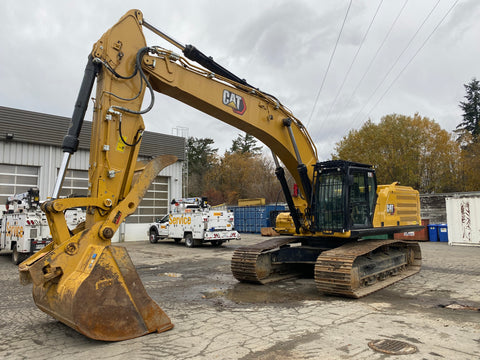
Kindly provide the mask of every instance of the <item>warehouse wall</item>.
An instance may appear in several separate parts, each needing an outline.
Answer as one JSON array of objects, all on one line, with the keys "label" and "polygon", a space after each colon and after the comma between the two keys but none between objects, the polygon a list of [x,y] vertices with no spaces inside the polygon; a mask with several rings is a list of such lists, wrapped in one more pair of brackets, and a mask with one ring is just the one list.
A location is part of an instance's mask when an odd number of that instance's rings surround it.
[{"label": "warehouse wall", "polygon": [[[0,211],[7,197],[17,193],[23,193],[33,186],[38,186],[41,200],[46,200],[51,194],[63,156],[61,145],[70,123],[71,118],[0,106]],[[122,226],[122,237],[125,241],[146,239],[147,219],[150,221],[161,213],[168,213],[168,201],[182,196],[182,163],[185,159],[185,138],[176,136],[145,131],[140,145],[139,160],[147,160],[159,155],[168,154],[176,156],[180,160],[161,171],[150,187],[136,212]],[[89,147],[92,130],[92,122],[86,120],[83,124],[78,151],[71,157],[65,181],[60,196],[67,196],[73,194],[77,196],[86,196],[88,187]]]},{"label": "warehouse wall", "polygon": [[[8,142],[0,141],[0,164],[5,164],[34,166],[39,168],[39,187],[41,200],[44,200],[51,195],[56,180],[57,170],[60,166],[63,157],[63,153],[60,148],[52,146],[14,142]],[[171,180],[169,186],[171,194],[170,199],[176,197],[181,197],[182,191],[182,163],[178,162],[162,170],[159,175],[169,177]],[[89,152],[85,150],[80,149],[71,157],[69,169],[82,170],[88,170],[89,164]]]},{"label": "warehouse wall", "polygon": [[[51,195],[56,177],[56,169],[60,166],[62,154],[61,150],[57,147],[34,144],[15,142],[8,142],[0,141],[0,164],[22,165],[27,166],[33,166],[38,168],[38,184],[40,192],[41,200],[44,200]],[[83,150],[79,150],[72,159],[70,168],[88,170],[88,152]]]}]

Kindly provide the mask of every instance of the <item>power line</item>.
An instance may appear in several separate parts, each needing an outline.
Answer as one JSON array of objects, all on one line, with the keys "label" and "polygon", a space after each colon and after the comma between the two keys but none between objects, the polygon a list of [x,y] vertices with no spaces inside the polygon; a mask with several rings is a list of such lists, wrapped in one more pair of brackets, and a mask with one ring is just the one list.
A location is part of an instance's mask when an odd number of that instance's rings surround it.
[{"label": "power line", "polygon": [[352,127],[356,122],[357,118],[365,108],[370,101],[376,93],[380,87],[384,83],[386,79],[390,74],[400,59],[406,51],[410,46],[421,30],[429,18],[440,2],[442,0],[438,0],[436,4],[432,8],[420,25],[405,47],[399,55],[388,71],[380,82],[364,104],[362,108],[357,112],[353,119],[352,123]]},{"label": "power line", "polygon": [[[369,63],[366,69],[361,78],[355,87],[353,91],[348,100],[347,105],[343,108],[348,109],[355,95],[366,76],[370,70],[373,64],[387,40],[401,15],[407,4],[409,0],[405,0],[405,1],[391,25],[379,47],[377,49],[375,54]],[[349,128],[352,128],[354,118],[352,118],[352,122]]]},{"label": "power line", "polygon": [[390,84],[377,102],[370,110],[367,115],[367,118],[370,114],[376,107],[381,101],[391,88],[393,85],[403,73],[405,70],[418,54],[423,48],[434,33],[443,22],[444,20],[448,15],[454,7],[455,7],[459,0],[456,0],[454,4],[450,7],[446,13],[432,31],[419,48],[402,69],[400,72]]},{"label": "power line", "polygon": [[340,87],[335,97],[325,118],[324,121],[325,122],[327,121],[330,114],[339,96],[348,77],[362,47],[370,30],[377,15],[384,0],[380,0],[380,1],[367,29],[355,54],[349,67],[344,77]]},{"label": "power line", "polygon": [[339,40],[343,31],[344,26],[346,22],[347,17],[351,7],[353,0],[350,0],[344,19],[339,33],[332,53],[325,73],[319,90],[316,96],[315,102],[306,125],[308,126],[315,110],[317,103],[325,82],[328,73],[334,56],[336,51],[337,46],[339,42]]}]

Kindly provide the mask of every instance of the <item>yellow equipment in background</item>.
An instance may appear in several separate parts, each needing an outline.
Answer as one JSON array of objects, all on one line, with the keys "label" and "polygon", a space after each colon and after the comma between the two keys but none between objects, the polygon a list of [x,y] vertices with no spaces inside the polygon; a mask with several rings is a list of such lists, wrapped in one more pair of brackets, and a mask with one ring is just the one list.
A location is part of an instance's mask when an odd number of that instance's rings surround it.
[{"label": "yellow equipment in background", "polygon": [[238,202],[238,206],[261,206],[265,205],[265,198],[254,198],[252,199],[239,199]]}]

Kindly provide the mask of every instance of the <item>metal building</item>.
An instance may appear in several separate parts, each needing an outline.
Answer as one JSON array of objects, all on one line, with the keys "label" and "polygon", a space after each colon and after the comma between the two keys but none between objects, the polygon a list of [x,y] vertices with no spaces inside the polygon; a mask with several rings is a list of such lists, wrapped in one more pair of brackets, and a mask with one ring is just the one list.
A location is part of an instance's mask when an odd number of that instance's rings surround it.
[{"label": "metal building", "polygon": [[[0,106],[0,206],[4,205],[7,197],[17,193],[21,193],[36,185],[39,189],[42,201],[51,195],[63,154],[61,145],[70,123],[69,118]],[[147,240],[146,225],[156,218],[167,214],[169,199],[182,197],[182,163],[185,159],[185,139],[181,137],[145,131],[139,153],[139,159],[148,159],[157,155],[170,154],[177,156],[178,161],[160,172],[152,184],[136,212],[126,219],[125,225],[120,227],[120,233],[114,237],[120,241],[139,240]],[[72,157],[60,196],[87,196],[90,136],[93,123],[85,121],[81,132],[79,149]]]}]

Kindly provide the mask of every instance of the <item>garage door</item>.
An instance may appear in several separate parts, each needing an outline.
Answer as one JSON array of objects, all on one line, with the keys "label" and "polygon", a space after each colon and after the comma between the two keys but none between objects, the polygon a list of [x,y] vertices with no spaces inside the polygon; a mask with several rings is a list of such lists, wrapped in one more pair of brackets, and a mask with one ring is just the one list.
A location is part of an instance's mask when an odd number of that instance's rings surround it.
[{"label": "garage door", "polygon": [[38,167],[14,165],[0,164],[0,204],[4,205],[8,197],[17,194],[23,193],[34,187],[38,187],[38,181],[39,169]]},{"label": "garage door", "polygon": [[[168,177],[162,176],[157,176],[152,183],[140,204],[135,213],[130,216],[126,219],[126,223],[152,223],[156,218],[161,217],[168,213]],[[73,196],[77,197],[82,196],[87,196],[88,192],[88,171],[82,170],[67,170],[63,186],[60,192],[60,196],[64,197],[69,196]]]},{"label": "garage door", "polygon": [[[66,173],[62,188],[59,194],[60,197],[82,197],[87,196],[88,192],[88,170],[80,170],[68,169]],[[58,175],[58,168],[57,173]]]},{"label": "garage door", "polygon": [[152,183],[140,204],[136,212],[126,219],[126,223],[152,223],[156,218],[160,218],[168,213],[168,177],[162,176],[157,176]]}]

